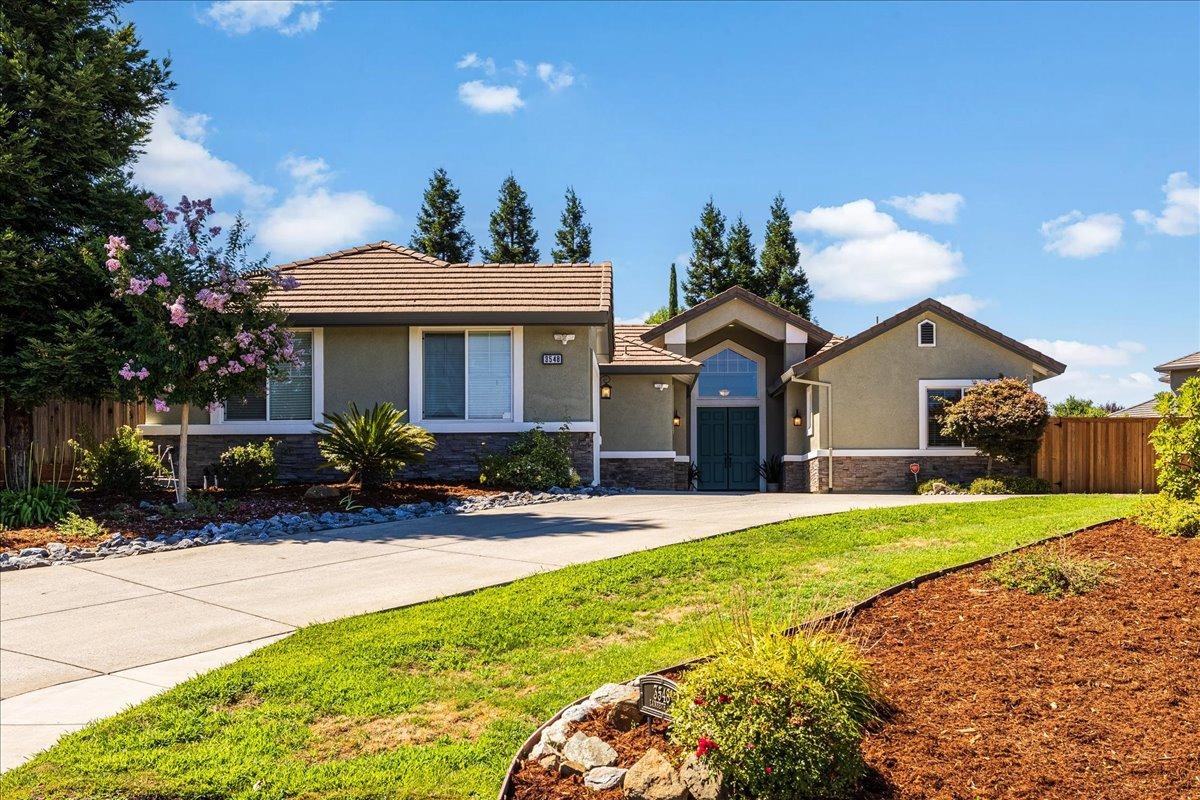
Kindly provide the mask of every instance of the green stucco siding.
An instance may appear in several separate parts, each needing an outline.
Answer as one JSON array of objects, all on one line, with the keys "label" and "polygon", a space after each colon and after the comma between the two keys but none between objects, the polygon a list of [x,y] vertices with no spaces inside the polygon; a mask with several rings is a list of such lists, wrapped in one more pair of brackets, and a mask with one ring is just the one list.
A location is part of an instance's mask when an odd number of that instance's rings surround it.
[{"label": "green stucco siding", "polygon": [[601,451],[674,451],[672,419],[674,395],[670,388],[660,391],[654,388],[655,383],[672,383],[670,375],[611,375],[612,395],[610,399],[600,401],[600,425],[602,438]]},{"label": "green stucco siding", "polygon": [[352,401],[362,410],[378,402],[390,402],[400,409],[408,409],[409,379],[408,328],[403,326],[352,326],[348,327],[325,327],[324,332],[324,405],[327,412],[343,412]]},{"label": "green stucco siding", "polygon": [[[178,425],[181,421],[181,407],[177,404],[165,412],[156,412],[152,405],[148,405],[146,411],[146,424]],[[189,411],[189,425],[208,424],[211,416],[205,407],[191,407]]]},{"label": "green stucco siding", "polygon": [[[530,422],[591,421],[593,409],[591,331],[588,326],[525,326],[523,330],[524,370],[524,419]],[[543,365],[542,356],[547,353],[560,353],[563,357],[561,365]],[[573,334],[576,338],[565,345],[554,339],[556,333]]]}]

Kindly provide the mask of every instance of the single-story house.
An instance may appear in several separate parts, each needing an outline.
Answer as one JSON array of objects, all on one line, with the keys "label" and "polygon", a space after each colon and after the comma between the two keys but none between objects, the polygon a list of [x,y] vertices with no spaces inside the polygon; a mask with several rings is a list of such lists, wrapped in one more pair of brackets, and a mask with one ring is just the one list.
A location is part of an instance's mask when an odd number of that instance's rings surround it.
[{"label": "single-story house", "polygon": [[[1187,380],[1200,374],[1200,351],[1192,353],[1156,366],[1155,370],[1160,373],[1159,381],[1167,384],[1172,392],[1178,391],[1179,387]],[[1158,417],[1157,407],[1157,398],[1152,398],[1139,404],[1110,413],[1110,417],[1139,417],[1154,418]]]},{"label": "single-story house", "polygon": [[[207,465],[232,444],[271,437],[279,442],[277,456],[284,479],[324,479],[313,425],[327,412],[389,400],[435,436],[438,445],[425,462],[410,469],[413,476],[474,479],[480,453],[501,451],[521,432],[536,427],[567,430],[574,464],[584,482],[662,489],[687,488],[689,465],[697,465],[700,490],[755,490],[765,487],[757,466],[771,455],[782,457],[784,491],[887,490],[912,486],[911,463],[920,465],[921,475],[965,479],[982,473],[986,462],[973,449],[939,435],[937,407],[978,381],[1013,375],[1033,382],[1063,373],[1065,365],[930,298],[852,337],[842,338],[741,288],[733,287],[658,325],[614,325],[612,264],[450,264],[392,243],[378,242],[281,266],[299,280],[299,288],[274,294],[308,356],[287,380],[270,381],[264,391],[191,418],[189,444],[192,464]],[[178,432],[178,412],[148,413],[142,433],[167,446]]]}]

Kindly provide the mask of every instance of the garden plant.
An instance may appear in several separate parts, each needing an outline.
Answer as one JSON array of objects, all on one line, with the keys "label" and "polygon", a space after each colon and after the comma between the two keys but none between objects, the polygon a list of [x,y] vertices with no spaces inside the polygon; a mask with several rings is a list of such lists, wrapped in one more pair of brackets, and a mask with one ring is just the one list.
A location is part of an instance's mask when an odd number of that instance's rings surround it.
[{"label": "garden plant", "polygon": [[111,438],[98,442],[90,435],[82,437],[82,441],[70,441],[77,455],[77,468],[81,477],[92,485],[97,493],[122,498],[135,498],[163,469],[152,444],[143,438],[131,426],[121,426]]},{"label": "garden plant", "polygon": [[1193,377],[1184,382],[1176,393],[1164,392],[1157,397],[1156,410],[1161,418],[1149,438],[1156,452],[1157,481],[1161,492],[1141,499],[1134,513],[1139,522],[1161,533],[1172,535],[1197,536],[1200,532],[1200,377]]},{"label": "garden plant", "polygon": [[421,461],[436,445],[435,439],[423,427],[403,421],[406,413],[385,401],[362,413],[353,402],[346,413],[324,413],[325,420],[315,426],[322,434],[318,447],[328,466],[349,474],[349,480],[368,490],[381,486],[410,464]]},{"label": "garden plant", "polygon": [[550,434],[539,428],[521,433],[504,454],[483,455],[479,458],[481,483],[529,491],[544,491],[554,487],[573,488],[579,484],[580,479],[572,464],[566,427],[554,434]]},{"label": "garden plant", "polygon": [[1028,383],[1016,378],[1003,378],[977,384],[966,391],[958,402],[946,404],[941,413],[941,433],[967,443],[987,457],[988,475],[992,474],[993,460],[997,458],[1012,463],[1020,463],[1032,457],[1037,451],[1042,433],[1050,416],[1045,398],[1031,389]]}]

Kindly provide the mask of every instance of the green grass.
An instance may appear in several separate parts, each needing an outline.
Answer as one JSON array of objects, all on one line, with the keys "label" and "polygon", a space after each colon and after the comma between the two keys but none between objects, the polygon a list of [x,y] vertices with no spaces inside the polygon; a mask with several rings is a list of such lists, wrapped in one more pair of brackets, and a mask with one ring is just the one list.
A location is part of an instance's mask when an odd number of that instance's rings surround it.
[{"label": "green grass", "polygon": [[820,602],[839,606],[915,576],[1128,513],[1130,500],[1105,496],[1047,496],[981,503],[919,506],[801,519],[561,570],[459,597],[307,628],[228,666],[186,682],[158,697],[67,737],[50,750],[0,778],[3,798],[369,798],[494,797],[511,755],[527,735],[558,708],[606,681],[626,678],[704,653],[715,613],[737,601],[739,587],[757,610]]}]

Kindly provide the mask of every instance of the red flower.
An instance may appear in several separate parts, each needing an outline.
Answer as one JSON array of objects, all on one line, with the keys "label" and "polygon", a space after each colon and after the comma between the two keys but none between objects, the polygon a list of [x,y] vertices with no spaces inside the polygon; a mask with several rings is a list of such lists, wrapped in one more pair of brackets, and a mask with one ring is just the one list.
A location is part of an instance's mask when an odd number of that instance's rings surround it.
[{"label": "red flower", "polygon": [[718,749],[717,743],[713,740],[707,737],[702,737],[699,738],[695,753],[697,757],[703,757],[710,751]]},{"label": "red flower", "polygon": [[769,766],[765,766],[765,773],[769,775],[773,773],[773,767]]},{"label": "red flower", "polygon": [[718,697],[718,702],[724,704],[730,702],[730,697],[725,694],[720,694]]},{"label": "red flower", "polygon": [[697,706],[702,706],[706,705],[706,701],[703,696],[697,696],[694,700],[694,704]]}]

